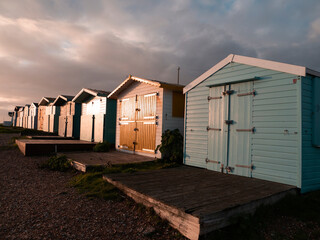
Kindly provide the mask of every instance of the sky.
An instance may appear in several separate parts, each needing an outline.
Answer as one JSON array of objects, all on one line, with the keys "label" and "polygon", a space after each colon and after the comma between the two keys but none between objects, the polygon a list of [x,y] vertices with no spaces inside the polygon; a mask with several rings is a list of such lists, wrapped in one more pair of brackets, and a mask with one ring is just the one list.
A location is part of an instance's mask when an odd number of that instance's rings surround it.
[{"label": "sky", "polygon": [[111,91],[121,83],[130,74],[139,77],[175,83],[177,78],[177,67],[180,66],[180,83],[186,85],[231,53],[305,66],[320,72],[320,0],[314,0],[220,0],[152,0],[127,1],[115,0],[0,0],[0,122],[8,120],[7,113],[13,110],[14,106],[39,102],[42,97],[56,97],[61,94],[75,95],[84,87]]}]

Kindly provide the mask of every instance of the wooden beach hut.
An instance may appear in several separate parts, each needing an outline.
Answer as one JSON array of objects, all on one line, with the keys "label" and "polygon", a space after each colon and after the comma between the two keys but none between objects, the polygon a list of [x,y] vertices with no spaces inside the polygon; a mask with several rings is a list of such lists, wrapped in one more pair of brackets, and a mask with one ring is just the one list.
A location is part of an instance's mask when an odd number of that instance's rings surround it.
[{"label": "wooden beach hut", "polygon": [[30,108],[30,104],[26,104],[24,107],[23,120],[22,128],[23,126],[23,128],[27,128],[29,127],[28,122],[29,112]]},{"label": "wooden beach hut", "polygon": [[152,80],[130,76],[119,85],[113,92],[109,94],[109,98],[117,99],[117,113],[116,136],[116,149],[132,153],[136,153],[156,157],[161,157],[161,153],[155,151],[156,147],[161,143],[161,137],[163,132],[168,129],[172,130],[178,128],[182,134],[183,131],[184,96],[182,92],[183,86]]},{"label": "wooden beach hut", "polygon": [[80,135],[80,140],[90,141],[95,142],[100,142],[107,141],[114,145],[115,139],[116,105],[116,101],[112,99],[107,99],[108,94],[111,93],[101,90],[97,90],[93,89],[83,88],[73,99],[72,101],[81,105]]},{"label": "wooden beach hut", "polygon": [[38,130],[49,132],[49,111],[47,111],[47,107],[54,102],[55,98],[48,97],[44,97],[39,101],[38,106]]},{"label": "wooden beach hut", "polygon": [[184,164],[226,173],[267,180],[296,186],[305,192],[320,188],[320,77],[320,73],[305,67],[231,54],[185,87],[186,101],[184,149]]},{"label": "wooden beach hut", "polygon": [[33,129],[37,129],[38,113],[38,103],[32,103],[30,107],[29,114],[28,123],[29,127],[27,128]]},{"label": "wooden beach hut", "polygon": [[73,102],[72,100],[75,96],[59,95],[55,100],[53,103],[53,106],[58,106],[60,107],[60,111],[58,133],[60,136],[69,137],[79,138],[80,136],[80,124],[81,108],[81,104]]}]

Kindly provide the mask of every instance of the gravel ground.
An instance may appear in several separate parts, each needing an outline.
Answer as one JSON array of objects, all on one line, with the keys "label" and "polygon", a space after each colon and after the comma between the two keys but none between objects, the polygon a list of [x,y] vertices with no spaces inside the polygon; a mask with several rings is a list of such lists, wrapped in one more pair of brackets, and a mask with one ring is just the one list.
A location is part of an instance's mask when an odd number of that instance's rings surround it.
[{"label": "gravel ground", "polygon": [[[38,164],[46,160],[48,157],[25,157],[16,149],[12,150],[0,150],[0,239],[184,239],[182,236],[166,224],[158,224],[153,215],[142,209],[130,199],[126,199],[120,202],[108,201],[98,199],[90,200],[78,193],[76,189],[66,186],[70,179],[77,173],[71,172],[66,173],[56,172],[38,168]],[[0,134],[0,145],[4,145],[14,135],[6,134]]]}]

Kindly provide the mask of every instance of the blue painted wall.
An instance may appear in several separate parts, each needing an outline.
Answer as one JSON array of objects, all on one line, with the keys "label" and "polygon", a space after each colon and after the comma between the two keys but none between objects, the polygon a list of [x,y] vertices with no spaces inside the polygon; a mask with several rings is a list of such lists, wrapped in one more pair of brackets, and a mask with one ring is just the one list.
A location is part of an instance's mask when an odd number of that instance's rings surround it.
[{"label": "blue painted wall", "polygon": [[[257,94],[252,99],[251,125],[255,127],[256,132],[251,134],[250,145],[247,150],[250,152],[250,161],[254,165],[254,169],[251,174],[254,178],[263,179],[292,185],[301,187],[301,108],[300,99],[301,101],[301,82],[298,76],[257,67],[250,66],[236,63],[231,63],[226,66],[186,93],[185,141],[184,152],[184,162],[188,165],[211,169],[215,169],[210,164],[205,161],[208,156],[208,133],[207,129],[209,118],[209,103],[207,98],[209,95],[209,89],[208,85],[228,83],[235,81],[257,77],[261,79],[253,81],[253,88]],[[294,78],[298,80],[295,84]]]},{"label": "blue painted wall", "polygon": [[319,109],[318,104],[320,104],[318,96],[316,96],[320,94],[320,78],[308,75],[302,78],[302,143],[302,192],[305,192],[313,190],[320,189],[320,148],[316,148],[314,145],[318,145],[319,141],[320,133],[318,128],[320,124],[319,113]]},{"label": "blue painted wall", "polygon": [[115,143],[116,127],[116,120],[117,112],[116,114],[117,106],[117,101],[113,99],[107,99],[107,103],[106,113],[104,119],[105,119],[104,126],[104,141],[107,141],[113,144]]}]

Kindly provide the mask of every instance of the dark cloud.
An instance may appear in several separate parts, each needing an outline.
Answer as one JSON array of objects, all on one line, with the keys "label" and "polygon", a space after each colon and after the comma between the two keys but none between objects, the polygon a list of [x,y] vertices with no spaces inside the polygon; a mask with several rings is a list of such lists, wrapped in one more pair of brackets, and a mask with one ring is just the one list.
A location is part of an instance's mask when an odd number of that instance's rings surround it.
[{"label": "dark cloud", "polygon": [[229,54],[233,53],[301,65],[320,70],[320,57],[315,50],[320,48],[320,19],[318,15],[320,4],[317,0],[303,1],[296,0],[290,1],[282,0],[260,1],[248,0],[202,1],[180,0],[151,1],[145,0],[135,1],[97,0],[89,1],[81,0],[51,1],[29,0],[22,1],[2,0],[0,4],[0,122],[14,106],[38,101],[44,96],[55,97],[60,94],[75,94],[83,87],[112,90],[126,78],[128,74],[171,82],[176,82],[177,66],[181,66],[181,83],[187,84]]}]

